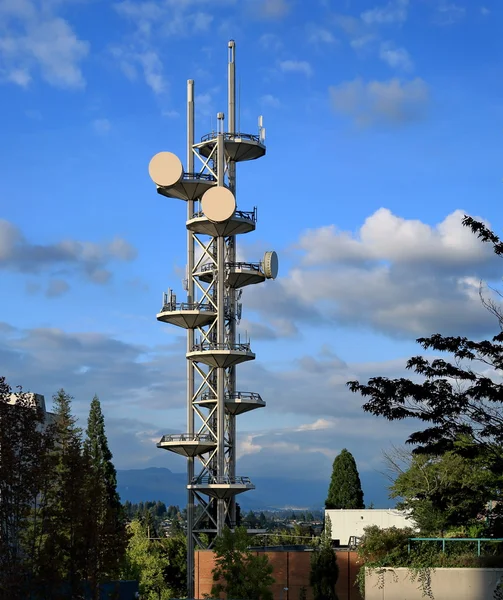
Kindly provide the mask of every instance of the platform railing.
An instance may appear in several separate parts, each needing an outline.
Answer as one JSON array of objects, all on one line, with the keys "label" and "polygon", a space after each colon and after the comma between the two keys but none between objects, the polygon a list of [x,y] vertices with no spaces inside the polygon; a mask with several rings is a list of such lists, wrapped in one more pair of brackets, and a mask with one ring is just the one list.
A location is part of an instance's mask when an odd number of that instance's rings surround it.
[{"label": "platform railing", "polygon": [[214,438],[209,434],[198,434],[182,433],[180,434],[170,434],[164,435],[161,439],[159,443],[172,442],[182,442],[186,441],[191,442],[215,442]]},{"label": "platform railing", "polygon": [[[250,270],[262,273],[262,262],[253,263],[249,262],[241,262],[226,262],[224,267],[228,270],[236,269],[245,270]],[[216,269],[216,265],[213,263],[207,263],[199,269],[200,272],[204,272],[211,271]]]},{"label": "platform railing", "polygon": [[201,485],[207,484],[211,485],[212,484],[226,484],[253,485],[249,477],[237,476],[219,476],[221,477],[210,475],[202,475],[195,477],[191,480],[191,484],[196,485],[203,484]]},{"label": "platform railing", "polygon": [[[236,217],[242,219],[251,221],[256,223],[257,219],[257,211],[256,206],[253,211],[249,211],[235,210],[233,217]],[[193,213],[192,218],[200,218],[205,217],[204,211],[200,210]]]},{"label": "platform railing", "polygon": [[[262,144],[260,136],[258,135],[246,133],[231,133],[227,132],[223,134],[224,136],[224,140],[232,141],[238,139],[241,141],[251,141]],[[217,139],[218,134],[215,130],[207,134],[206,134],[201,137],[201,142],[205,142]]]},{"label": "platform railing", "polygon": [[250,343],[244,343],[240,342],[236,343],[222,342],[224,343],[205,342],[195,344],[192,348],[193,351],[201,351],[224,350],[234,350],[248,352],[250,351]]},{"label": "platform railing", "polygon": [[[225,393],[225,400],[234,400],[238,399],[245,400],[251,400],[262,401],[260,394],[253,392],[245,392],[235,391],[237,392]],[[212,393],[206,392],[201,396],[201,400],[205,401],[210,400],[215,400],[217,399]]]},{"label": "platform railing", "polygon": [[188,310],[206,312],[216,312],[215,308],[212,304],[206,303],[189,303],[183,302],[179,303],[175,302],[171,302],[169,299],[169,295],[165,293],[163,305],[161,312],[167,312]]}]

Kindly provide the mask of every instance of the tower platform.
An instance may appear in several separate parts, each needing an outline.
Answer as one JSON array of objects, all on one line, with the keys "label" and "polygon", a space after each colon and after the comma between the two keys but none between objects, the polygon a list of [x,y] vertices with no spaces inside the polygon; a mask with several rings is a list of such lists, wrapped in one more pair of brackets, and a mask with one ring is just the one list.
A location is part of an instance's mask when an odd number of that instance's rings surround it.
[{"label": "tower platform", "polygon": [[187,229],[197,234],[207,235],[212,237],[225,236],[244,234],[254,231],[256,227],[256,210],[252,211],[244,211],[236,210],[233,216],[229,219],[221,223],[216,223],[209,220],[202,211],[195,212],[191,219],[186,222]]},{"label": "tower platform", "polygon": [[[263,157],[266,152],[266,148],[259,135],[243,133],[232,133],[226,132],[224,136],[225,153],[228,159],[237,162],[253,160]],[[202,137],[200,143],[193,145],[199,150],[199,154],[207,158],[212,154],[217,144],[217,132],[211,132]]]},{"label": "tower platform", "polygon": [[216,446],[216,442],[209,434],[186,434],[164,435],[157,444],[157,447],[168,450],[186,457],[193,457],[202,455],[213,450]]},{"label": "tower platform", "polygon": [[181,180],[173,186],[166,187],[162,186],[157,186],[157,192],[162,195],[169,198],[175,198],[187,201],[188,200],[195,200],[203,195],[207,190],[216,185],[216,179],[212,175],[204,173],[194,173],[184,172]]},{"label": "tower platform", "polygon": [[[260,394],[252,392],[243,392],[237,391],[235,392],[225,394],[225,408],[229,413],[237,416],[255,409],[265,407],[266,405],[265,401],[261,398]],[[205,393],[196,404],[205,408],[210,408],[217,402],[217,398],[212,393]]]},{"label": "tower platform", "polygon": [[206,475],[206,476],[195,477],[187,487],[190,490],[201,492],[209,496],[219,499],[227,499],[232,498],[238,494],[251,490],[256,488],[248,477],[232,477],[228,476],[220,477]]},{"label": "tower platform", "polygon": [[[229,287],[236,289],[247,286],[261,283],[265,281],[266,276],[262,269],[262,263],[234,262],[225,262],[226,276],[226,282]],[[209,284],[214,279],[215,266],[212,262],[201,266],[201,269],[195,273],[199,280]]]},{"label": "tower platform", "polygon": [[165,303],[161,310],[156,316],[157,320],[163,322],[171,324],[186,329],[192,329],[210,324],[217,317],[217,312],[212,304],[206,303],[168,303]]},{"label": "tower platform", "polygon": [[228,368],[247,361],[255,360],[255,354],[251,351],[249,343],[224,343],[220,344],[216,343],[204,342],[193,346],[192,351],[187,353],[186,357],[190,360],[203,363],[211,367],[220,368]]}]

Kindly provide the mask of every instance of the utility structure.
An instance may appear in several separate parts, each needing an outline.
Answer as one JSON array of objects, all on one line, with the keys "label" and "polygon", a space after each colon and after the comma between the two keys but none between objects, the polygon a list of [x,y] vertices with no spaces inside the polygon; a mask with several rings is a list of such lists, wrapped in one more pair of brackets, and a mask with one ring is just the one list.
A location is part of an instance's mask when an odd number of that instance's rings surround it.
[{"label": "utility structure", "polygon": [[184,285],[187,297],[180,303],[172,289],[164,294],[162,310],[156,315],[159,321],[187,329],[187,433],[163,436],[157,446],[187,457],[187,562],[188,598],[194,598],[194,547],[211,548],[216,536],[222,533],[224,526],[234,528],[236,520],[236,495],[255,488],[248,477],[236,473],[236,417],[249,411],[266,406],[258,391],[239,391],[236,376],[236,365],[255,359],[249,340],[243,340],[235,333],[242,313],[241,295],[243,287],[276,278],[278,270],[278,258],[274,251],[266,252],[261,261],[252,263],[237,260],[235,237],[255,231],[258,209],[243,211],[236,207],[236,163],[258,159],[265,155],[265,130],[260,116],[258,134],[240,133],[236,128],[235,42],[231,40],[228,45],[228,98],[227,131],[224,113],[217,113],[217,129],[195,141],[194,80],[187,81],[187,164],[185,170],[180,160],[171,152],[160,152],[150,160],[149,173],[160,195],[187,201],[187,275]]}]

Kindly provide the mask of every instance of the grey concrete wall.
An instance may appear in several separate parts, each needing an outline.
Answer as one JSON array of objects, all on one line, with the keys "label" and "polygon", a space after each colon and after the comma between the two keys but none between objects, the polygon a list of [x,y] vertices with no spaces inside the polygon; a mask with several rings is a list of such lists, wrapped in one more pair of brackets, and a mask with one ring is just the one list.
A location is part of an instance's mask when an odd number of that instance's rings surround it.
[{"label": "grey concrete wall", "polygon": [[[503,581],[503,569],[447,568],[439,568],[431,571],[431,590],[433,595],[429,597],[433,600],[493,600],[494,592],[499,583]],[[380,587],[383,580],[375,571],[366,571],[365,584],[365,600],[425,600],[419,581],[411,581],[408,569],[402,568],[384,570],[384,586]]]}]

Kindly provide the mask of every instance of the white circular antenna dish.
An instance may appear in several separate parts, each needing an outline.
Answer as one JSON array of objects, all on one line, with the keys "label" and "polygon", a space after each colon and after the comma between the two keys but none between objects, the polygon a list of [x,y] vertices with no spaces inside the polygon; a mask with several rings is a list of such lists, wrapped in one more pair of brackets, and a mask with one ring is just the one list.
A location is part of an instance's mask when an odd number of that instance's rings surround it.
[{"label": "white circular antenna dish", "polygon": [[275,279],[278,274],[279,263],[277,253],[274,251],[269,251],[264,254],[263,263],[263,267],[264,273],[267,279]]},{"label": "white circular antenna dish", "polygon": [[236,203],[234,195],[228,188],[221,186],[214,186],[204,193],[201,200],[201,206],[204,214],[211,222],[221,223],[231,218],[236,208]]},{"label": "white circular antenna dish", "polygon": [[179,158],[174,154],[170,152],[158,152],[151,160],[149,164],[149,175],[156,185],[163,187],[171,187],[177,184],[183,177],[183,166]]}]

